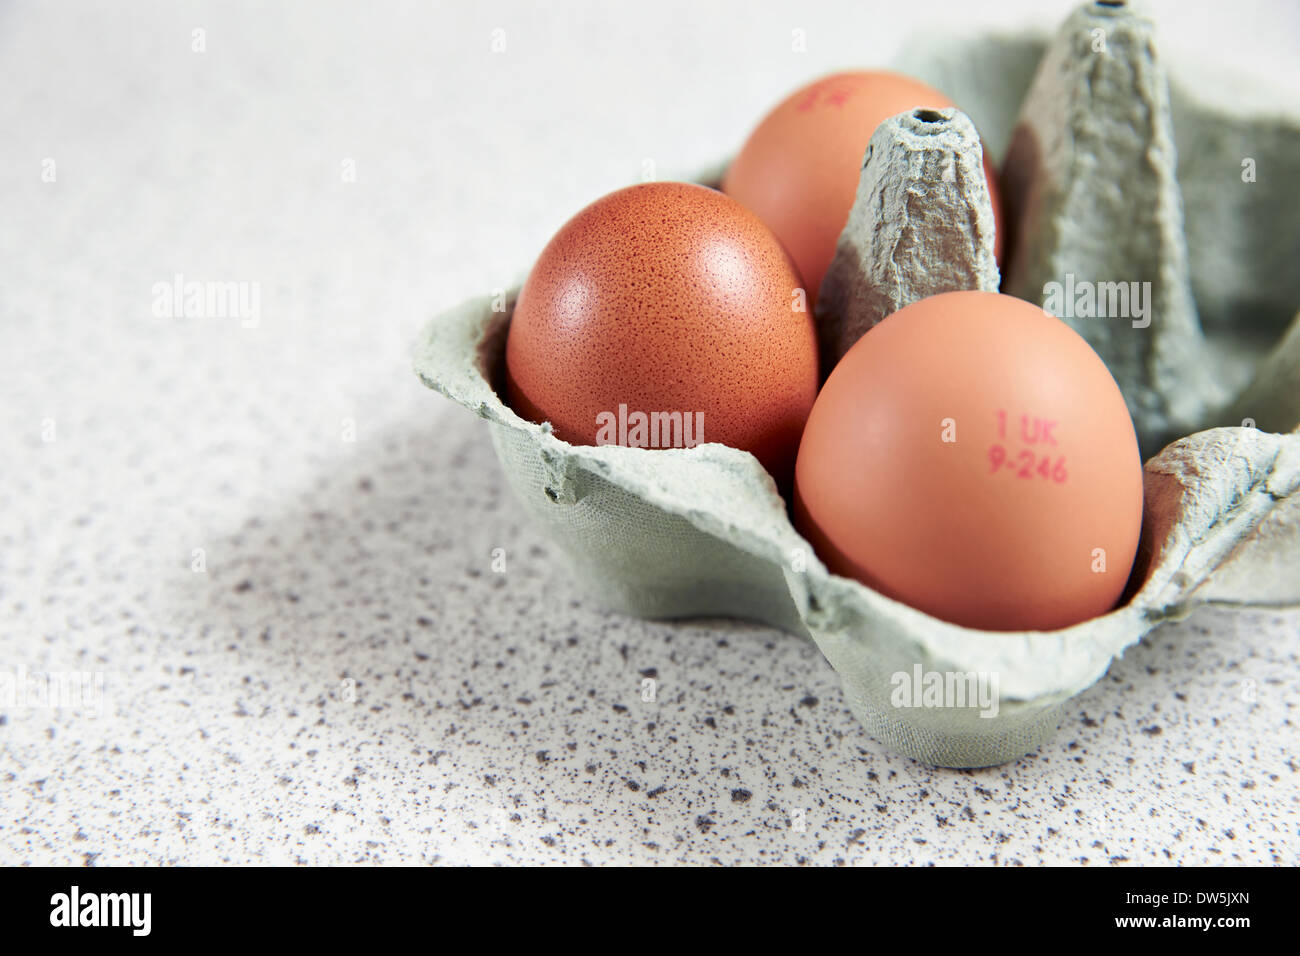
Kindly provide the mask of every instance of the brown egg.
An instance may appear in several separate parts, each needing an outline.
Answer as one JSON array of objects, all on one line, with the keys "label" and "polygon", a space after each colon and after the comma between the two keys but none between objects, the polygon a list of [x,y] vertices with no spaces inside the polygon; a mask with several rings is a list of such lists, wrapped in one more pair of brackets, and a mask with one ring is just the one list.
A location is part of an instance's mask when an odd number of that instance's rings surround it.
[{"label": "brown egg", "polygon": [[[758,214],[791,253],[814,301],[854,202],[867,144],[878,125],[886,119],[916,107],[945,108],[957,105],[940,92],[905,76],[881,70],[835,73],[796,91],[762,120],[727,170],[721,188]],[[996,222],[996,256],[1002,261],[1003,227],[995,170],[986,152],[984,165]]]},{"label": "brown egg", "polygon": [[794,509],[797,525],[829,568],[943,620],[987,630],[1061,629],[1112,609],[1127,582],[1138,543],[1142,511],[1142,469],[1134,428],[1122,395],[1105,365],[1084,339],[1058,319],[1024,300],[969,290],[919,300],[882,321],[853,346],[830,375],[807,422],[797,460]]},{"label": "brown egg", "polygon": [[637,185],[611,193],[576,214],[546,246],[520,293],[510,326],[506,352],[508,401],[519,416],[551,423],[557,436],[571,443],[669,447],[717,441],[753,453],[779,482],[789,482],[802,428],[817,393],[818,371],[814,328],[795,267],[773,235],[752,212],[718,191],[691,184],[663,182]]}]

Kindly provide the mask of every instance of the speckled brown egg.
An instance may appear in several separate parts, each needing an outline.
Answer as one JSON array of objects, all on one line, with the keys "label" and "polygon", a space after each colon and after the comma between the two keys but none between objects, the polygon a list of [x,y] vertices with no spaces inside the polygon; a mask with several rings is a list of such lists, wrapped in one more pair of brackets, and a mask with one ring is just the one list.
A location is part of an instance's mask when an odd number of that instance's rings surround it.
[{"label": "speckled brown egg", "polygon": [[790,478],[802,429],[817,393],[818,371],[814,328],[796,267],[768,228],[741,204],[715,190],[687,183],[661,182],[631,186],[603,197],[574,216],[546,246],[522,289],[511,320],[506,351],[508,401],[516,413],[535,422],[549,421],[558,437],[573,444],[618,444],[656,448],[719,442],[753,453],[779,483]]}]

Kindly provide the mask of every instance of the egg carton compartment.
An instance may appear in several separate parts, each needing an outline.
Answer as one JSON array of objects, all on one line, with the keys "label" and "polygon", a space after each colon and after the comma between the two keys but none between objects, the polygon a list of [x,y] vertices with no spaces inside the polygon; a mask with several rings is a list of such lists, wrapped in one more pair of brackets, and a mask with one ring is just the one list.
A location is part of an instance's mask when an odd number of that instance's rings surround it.
[{"label": "egg carton compartment", "polygon": [[[1291,189],[1300,155],[1300,123],[1275,111],[1243,116],[1173,86],[1161,100],[1162,73],[1146,19],[1108,4],[1086,4],[1052,38],[996,36],[937,46],[931,60],[914,51],[907,70],[944,88],[962,104],[996,157],[1019,138],[1055,135],[1078,145],[1058,162],[1026,162],[1051,150],[1030,150],[1011,205],[1039,248],[1051,249],[1056,267],[1104,280],[1149,274],[1175,303],[1184,288],[1183,329],[1197,345],[1174,352],[1192,370],[1140,355],[1103,352],[1135,413],[1144,446],[1162,440],[1167,432],[1203,429],[1174,441],[1145,463],[1143,533],[1126,598],[1109,614],[1054,632],[986,632],[951,625],[828,571],[792,525],[774,482],[750,454],[715,443],[674,450],[570,445],[502,402],[505,342],[516,292],[472,300],[430,320],[417,341],[414,367],[424,383],[486,419],[505,476],[523,506],[565,553],[586,589],[612,610],[648,618],[727,616],[756,620],[812,640],[840,676],[847,703],[869,734],[894,751],[940,767],[973,767],[1003,764],[1035,750],[1055,732],[1065,702],[1101,678],[1115,657],[1165,621],[1183,617],[1201,604],[1300,605],[1300,451],[1298,382],[1300,275],[1251,258],[1254,248],[1300,250],[1300,201]],[[1133,144],[1070,133],[1084,112],[1059,105],[1081,94],[1057,49],[1072,49],[1100,17],[1116,37],[1117,78],[1149,67],[1150,118]],[[1149,153],[1161,197],[1140,196],[1156,213],[1121,225],[1113,202],[1085,223],[1127,229],[1120,259],[1097,253],[1097,238],[1077,234],[1060,196],[1082,196],[1092,164],[1084,148]],[[937,674],[976,681],[995,674],[995,695],[959,707],[899,706],[899,687]],[[1149,151],[1142,139],[1163,129],[1197,155],[1175,164],[1175,149]],[[1266,172],[1254,183],[1238,182],[1244,155]],[[1165,391],[1208,381],[1215,387],[1190,399]],[[969,255],[987,273],[984,238],[977,237]],[[1104,163],[1092,188],[1113,191]],[[918,295],[941,291],[912,281]],[[1020,274],[1029,299],[1039,292]],[[716,184],[716,169],[697,181]]]}]

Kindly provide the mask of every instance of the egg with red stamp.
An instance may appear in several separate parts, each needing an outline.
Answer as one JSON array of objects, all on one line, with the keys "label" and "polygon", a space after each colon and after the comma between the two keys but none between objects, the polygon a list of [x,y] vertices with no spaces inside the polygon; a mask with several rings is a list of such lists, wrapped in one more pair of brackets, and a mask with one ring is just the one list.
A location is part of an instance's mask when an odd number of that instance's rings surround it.
[{"label": "egg with red stamp", "polygon": [[1136,435],[1124,398],[1106,366],[1084,339],[1062,321],[1026,301],[994,293],[969,291],[940,294],[915,302],[883,320],[854,345],[830,374],[808,419],[797,460],[793,509],[797,526],[829,569],[946,621],[984,630],[1055,630],[1104,614],[1121,598],[1132,567],[1142,526],[1143,476]]}]

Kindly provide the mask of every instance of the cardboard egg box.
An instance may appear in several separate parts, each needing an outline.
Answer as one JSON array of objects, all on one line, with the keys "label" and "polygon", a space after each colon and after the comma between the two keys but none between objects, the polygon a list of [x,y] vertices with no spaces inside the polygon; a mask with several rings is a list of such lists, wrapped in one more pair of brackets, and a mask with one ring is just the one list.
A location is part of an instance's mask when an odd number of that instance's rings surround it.
[{"label": "cardboard egg box", "polygon": [[[1130,5],[1112,2],[1081,5],[1053,36],[982,37],[915,50],[899,68],[947,92],[967,110],[911,111],[881,124],[866,155],[858,197],[817,301],[822,360],[831,362],[876,321],[917,298],[957,288],[998,288],[1046,306],[1081,333],[1106,361],[1126,397],[1146,460],[1143,535],[1125,598],[1106,615],[1054,632],[985,632],[943,622],[827,570],[795,529],[772,480],[749,453],[713,443],[675,450],[571,445],[515,413],[501,401],[506,337],[516,292],[471,300],[429,321],[416,344],[415,369],[424,383],[486,419],[504,474],[523,506],[568,556],[577,579],[606,607],[646,618],[726,616],[757,620],[813,641],[840,676],[846,701],[868,733],[892,750],[938,767],[975,767],[1002,764],[1036,750],[1055,732],[1067,701],[1098,680],[1117,656],[1159,626],[1204,604],[1295,606],[1300,600],[1300,282],[1300,118],[1269,104],[1267,90],[1249,91],[1264,107],[1245,111],[1220,107],[1166,77],[1150,19]],[[992,256],[992,212],[980,168],[980,137],[999,163],[1010,242],[1004,277]],[[929,706],[915,693],[932,676],[971,690],[964,706]],[[1118,283],[1138,283],[1123,315],[1098,316],[1098,289],[1118,304]],[[890,255],[870,255],[856,239],[878,221]],[[908,209],[931,210],[924,223],[908,223]],[[716,185],[718,169],[698,180]]]}]

